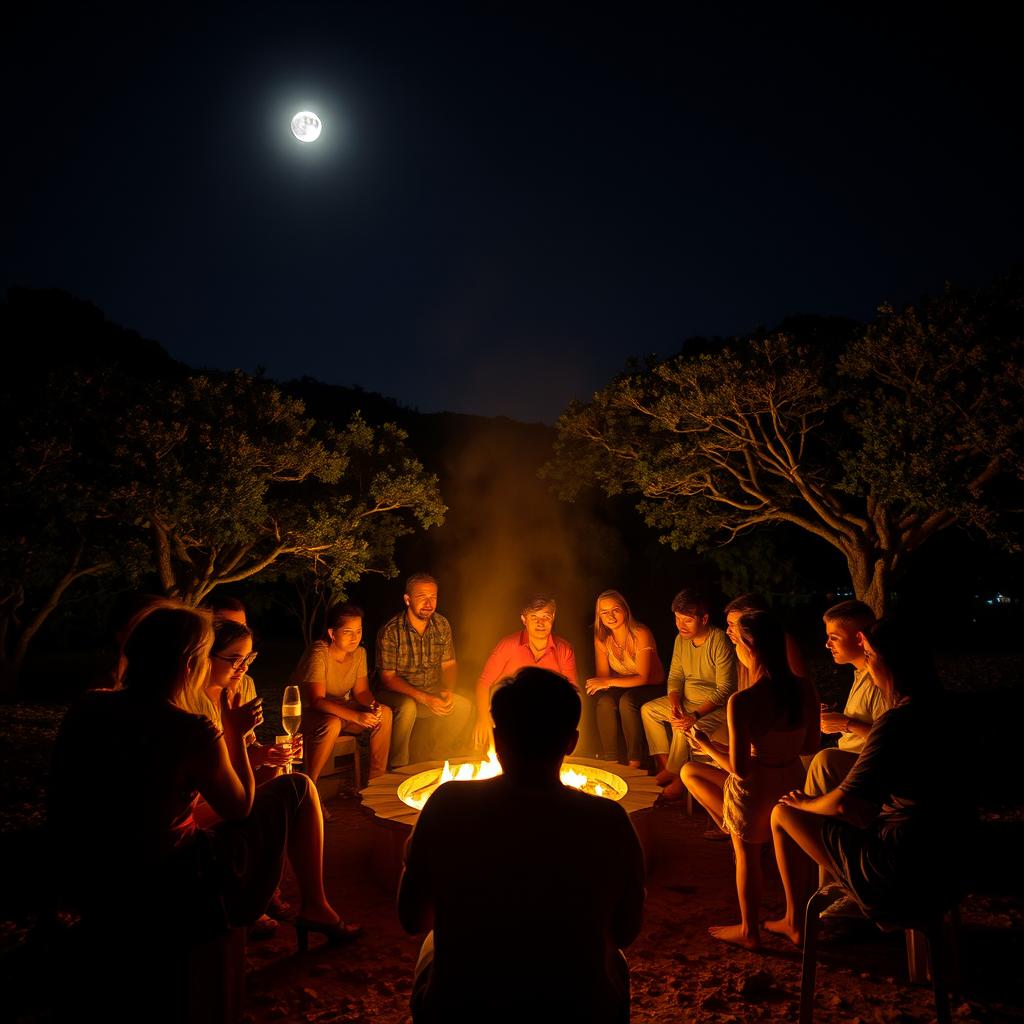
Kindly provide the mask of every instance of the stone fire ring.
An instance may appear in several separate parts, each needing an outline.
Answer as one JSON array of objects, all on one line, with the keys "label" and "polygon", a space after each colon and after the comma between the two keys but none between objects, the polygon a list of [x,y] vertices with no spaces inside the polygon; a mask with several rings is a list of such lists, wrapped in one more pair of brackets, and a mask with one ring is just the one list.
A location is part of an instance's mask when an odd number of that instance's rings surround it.
[{"label": "stone fire ring", "polygon": [[[362,804],[382,823],[412,828],[420,812],[402,801],[397,794],[399,786],[409,777],[433,769],[439,770],[443,768],[444,761],[430,761],[406,766],[378,777],[368,784],[361,792]],[[625,766],[612,762],[570,755],[566,760],[568,764],[597,769],[619,776],[628,786],[627,792],[618,802],[631,817],[638,812],[650,809],[662,791],[644,769]],[[448,761],[453,767],[459,764],[478,761],[479,758],[467,757]]]}]

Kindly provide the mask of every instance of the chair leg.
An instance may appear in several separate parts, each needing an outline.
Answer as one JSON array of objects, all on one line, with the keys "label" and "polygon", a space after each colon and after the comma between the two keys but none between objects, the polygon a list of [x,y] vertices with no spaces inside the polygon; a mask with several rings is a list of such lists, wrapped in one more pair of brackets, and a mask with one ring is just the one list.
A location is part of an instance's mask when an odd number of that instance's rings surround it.
[{"label": "chair leg", "polygon": [[930,980],[928,959],[929,949],[928,937],[922,931],[910,928],[904,930],[906,949],[909,980],[911,984],[925,984]]},{"label": "chair leg", "polygon": [[944,920],[940,918],[926,932],[930,955],[930,962],[935,1001],[936,1017],[939,1024],[951,1024],[952,1019],[949,995],[949,959],[946,948]]},{"label": "chair leg", "polygon": [[359,744],[356,742],[353,752],[354,774],[355,789],[357,793],[362,789],[361,780],[361,750]]},{"label": "chair leg", "polygon": [[961,926],[961,919],[958,905],[954,905],[949,912],[944,925],[946,944],[945,948],[948,952],[948,987],[956,1004],[960,1003],[961,988],[960,942]]},{"label": "chair leg", "polygon": [[809,900],[806,908],[804,928],[799,1019],[799,1024],[813,1024],[817,952],[817,946],[821,910],[832,903],[838,897],[835,893],[826,889],[820,889]]}]

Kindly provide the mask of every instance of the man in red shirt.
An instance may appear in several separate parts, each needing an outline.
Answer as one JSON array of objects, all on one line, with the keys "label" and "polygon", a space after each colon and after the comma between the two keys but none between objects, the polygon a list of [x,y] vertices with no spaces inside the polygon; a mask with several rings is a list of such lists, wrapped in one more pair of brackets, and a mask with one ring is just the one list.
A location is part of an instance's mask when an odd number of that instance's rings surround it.
[{"label": "man in red shirt", "polygon": [[578,689],[574,652],[570,644],[552,633],[556,612],[556,601],[548,596],[536,596],[522,609],[521,620],[524,628],[501,639],[491,652],[476,684],[476,722],[473,732],[473,742],[476,747],[486,750],[492,743],[492,725],[490,711],[491,690],[498,682],[513,675],[522,667],[541,667],[560,674]]}]

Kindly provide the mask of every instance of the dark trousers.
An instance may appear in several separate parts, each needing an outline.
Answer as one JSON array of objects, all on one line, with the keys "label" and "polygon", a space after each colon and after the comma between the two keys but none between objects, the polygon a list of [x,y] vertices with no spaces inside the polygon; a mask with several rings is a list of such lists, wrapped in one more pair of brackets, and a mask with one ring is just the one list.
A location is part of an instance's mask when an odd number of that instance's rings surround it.
[{"label": "dark trousers", "polygon": [[594,697],[595,714],[602,756],[611,759],[618,759],[620,755],[620,731],[625,740],[626,756],[627,761],[642,761],[647,752],[644,732],[640,712],[642,704],[664,695],[664,684],[626,688],[611,686]]}]

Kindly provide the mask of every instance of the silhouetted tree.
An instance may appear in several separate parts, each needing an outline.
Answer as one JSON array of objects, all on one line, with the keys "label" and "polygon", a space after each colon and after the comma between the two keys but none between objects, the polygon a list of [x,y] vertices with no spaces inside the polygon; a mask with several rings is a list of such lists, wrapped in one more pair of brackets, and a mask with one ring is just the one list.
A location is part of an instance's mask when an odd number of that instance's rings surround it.
[{"label": "silhouetted tree", "polygon": [[404,432],[391,425],[372,427],[356,412],[342,429],[319,425],[304,415],[304,405],[268,382],[242,374],[181,376],[145,382],[110,369],[76,369],[58,365],[46,374],[37,366],[26,378],[7,377],[0,392],[0,424],[6,440],[0,455],[0,499],[4,506],[0,542],[0,686],[11,690],[32,641],[54,610],[87,578],[109,578],[132,584],[155,574],[164,593],[198,605],[217,585],[245,580],[265,572],[309,577],[337,592],[367,572],[394,573],[393,545],[406,531],[442,523],[445,511],[435,479],[406,448]]},{"label": "silhouetted tree", "polygon": [[0,502],[4,511],[0,533],[0,675],[5,691],[12,688],[32,640],[56,608],[86,580],[115,574],[135,576],[146,562],[145,553],[119,521],[120,509],[114,499],[115,478],[111,466],[113,452],[110,425],[122,406],[123,384],[103,370],[81,371],[58,367],[48,374],[40,373],[26,381],[7,376],[0,398],[0,426],[5,440],[0,452]]},{"label": "silhouetted tree", "polygon": [[126,409],[121,419],[116,471],[123,482],[115,496],[133,522],[149,534],[154,566],[164,592],[197,605],[218,585],[240,582],[268,570],[314,569],[338,588],[372,570],[391,571],[394,541],[410,528],[410,520],[425,528],[442,522],[445,511],[435,481],[405,447],[405,434],[393,425],[370,427],[357,412],[342,430],[319,426],[305,415],[304,405],[267,381],[237,373],[220,377],[199,374]]},{"label": "silhouetted tree", "polygon": [[1022,475],[1021,439],[1024,432],[1024,379],[1021,361],[1022,288],[1017,277],[981,295],[946,290],[942,297],[899,312],[883,306],[876,321],[837,346],[784,331],[703,348],[621,375],[588,403],[574,403],[559,420],[555,460],[547,468],[565,498],[594,483],[610,493],[639,493],[646,518],[675,547],[727,542],[746,531],[771,523],[790,523],[834,546],[845,558],[856,595],[883,613],[892,579],[912,552],[952,523],[972,524],[1015,544],[986,500],[986,489],[1002,474]]}]

